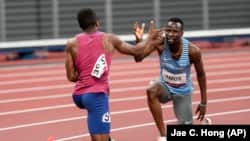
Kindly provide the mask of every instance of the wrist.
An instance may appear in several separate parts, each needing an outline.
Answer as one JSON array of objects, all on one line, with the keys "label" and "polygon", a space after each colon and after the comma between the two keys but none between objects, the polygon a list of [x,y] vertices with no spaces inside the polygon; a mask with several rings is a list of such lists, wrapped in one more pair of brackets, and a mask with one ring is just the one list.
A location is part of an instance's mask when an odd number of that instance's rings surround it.
[{"label": "wrist", "polygon": [[136,41],[137,43],[142,41],[142,39],[140,38],[136,38]]},{"label": "wrist", "polygon": [[200,103],[199,106],[204,107],[208,106],[207,105],[206,103]]}]

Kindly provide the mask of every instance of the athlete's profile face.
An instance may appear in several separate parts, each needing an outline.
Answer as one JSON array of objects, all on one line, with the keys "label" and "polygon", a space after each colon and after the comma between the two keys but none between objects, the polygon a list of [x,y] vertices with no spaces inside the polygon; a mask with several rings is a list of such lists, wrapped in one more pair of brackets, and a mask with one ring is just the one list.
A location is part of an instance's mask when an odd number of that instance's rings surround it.
[{"label": "athlete's profile face", "polygon": [[181,27],[182,25],[180,23],[176,22],[169,21],[166,28],[166,36],[168,44],[174,44],[178,42],[179,42],[183,34],[182,27]]}]

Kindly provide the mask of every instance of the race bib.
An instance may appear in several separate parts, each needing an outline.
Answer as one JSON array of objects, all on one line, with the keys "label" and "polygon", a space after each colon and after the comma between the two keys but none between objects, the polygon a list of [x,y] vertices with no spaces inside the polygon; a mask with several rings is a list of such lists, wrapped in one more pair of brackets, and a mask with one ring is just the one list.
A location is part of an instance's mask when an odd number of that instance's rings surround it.
[{"label": "race bib", "polygon": [[163,70],[163,73],[162,71],[164,81],[165,81],[170,84],[177,86],[183,84],[187,83],[186,82],[186,73],[182,73],[174,74],[169,72],[165,70]]},{"label": "race bib", "polygon": [[107,112],[103,114],[102,118],[102,122],[106,123],[110,123],[111,121],[111,117],[109,113],[110,112]]},{"label": "race bib", "polygon": [[95,64],[92,70],[91,75],[97,78],[101,78],[101,77],[104,73],[104,72],[108,70],[107,63],[105,57],[105,55],[103,54],[101,55],[100,55]]}]

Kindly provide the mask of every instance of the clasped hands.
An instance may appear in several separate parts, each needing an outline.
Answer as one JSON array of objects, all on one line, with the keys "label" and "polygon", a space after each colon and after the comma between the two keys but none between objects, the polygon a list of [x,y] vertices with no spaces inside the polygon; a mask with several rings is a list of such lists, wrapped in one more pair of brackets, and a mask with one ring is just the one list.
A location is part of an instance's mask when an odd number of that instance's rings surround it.
[{"label": "clasped hands", "polygon": [[[163,41],[164,36],[163,35],[165,31],[161,28],[157,29],[156,30],[154,21],[150,21],[149,28],[147,36],[146,41],[148,41],[154,44],[154,45],[161,44]],[[144,32],[145,26],[147,24],[143,23],[142,23],[140,27],[138,23],[139,22],[135,22],[134,26],[133,27],[133,34],[135,35],[136,39],[136,43],[138,43],[142,41],[143,41]]]}]

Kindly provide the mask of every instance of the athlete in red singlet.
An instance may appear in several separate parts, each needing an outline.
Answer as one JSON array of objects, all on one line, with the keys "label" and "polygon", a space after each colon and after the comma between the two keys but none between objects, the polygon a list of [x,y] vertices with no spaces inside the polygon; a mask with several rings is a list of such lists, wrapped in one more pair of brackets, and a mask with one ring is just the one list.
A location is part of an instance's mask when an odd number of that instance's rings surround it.
[{"label": "athlete in red singlet", "polygon": [[73,93],[73,98],[74,102],[78,107],[82,109],[86,109],[88,114],[88,127],[91,137],[91,141],[107,141],[111,139],[109,139],[110,127],[110,122],[109,101],[109,83],[108,79],[109,73],[109,69],[111,62],[112,53],[116,50],[124,54],[135,56],[139,56],[144,54],[144,48],[150,48],[155,46],[161,43],[161,39],[157,40],[161,33],[159,30],[154,30],[151,23],[150,33],[146,41],[136,45],[137,46],[132,45],[120,40],[116,35],[104,33],[98,30],[99,26],[98,18],[93,10],[89,9],[83,9],[79,11],[77,16],[78,22],[83,32],[78,34],[74,37],[68,40],[65,51],[66,53],[66,58],[65,63],[67,79],[72,82],[75,82],[75,87]]}]

